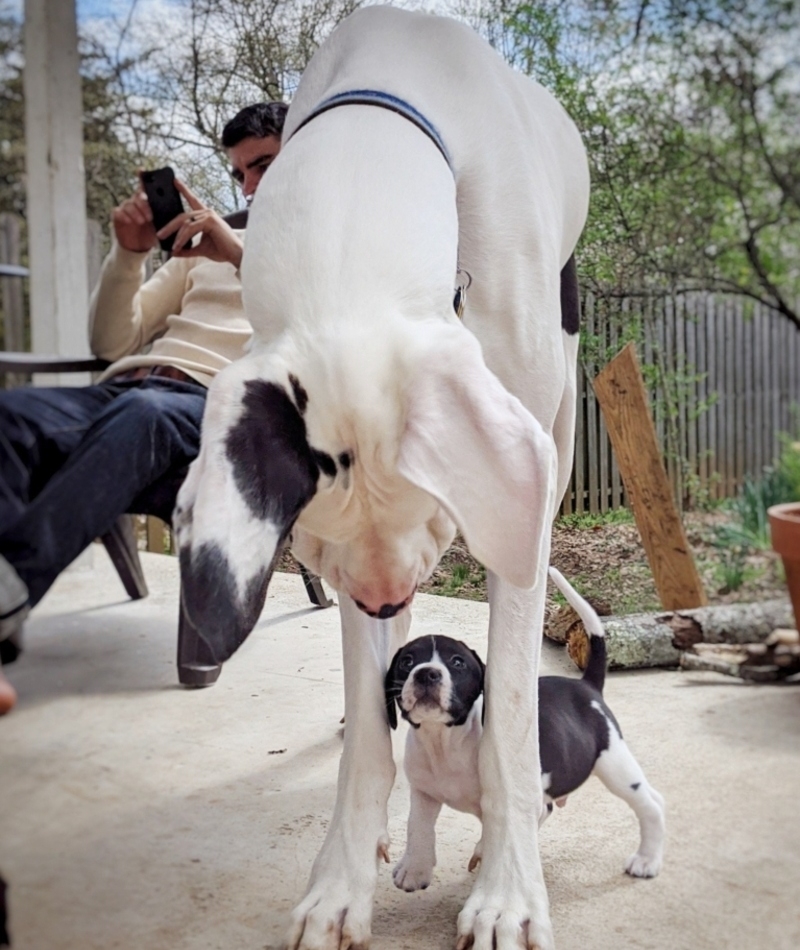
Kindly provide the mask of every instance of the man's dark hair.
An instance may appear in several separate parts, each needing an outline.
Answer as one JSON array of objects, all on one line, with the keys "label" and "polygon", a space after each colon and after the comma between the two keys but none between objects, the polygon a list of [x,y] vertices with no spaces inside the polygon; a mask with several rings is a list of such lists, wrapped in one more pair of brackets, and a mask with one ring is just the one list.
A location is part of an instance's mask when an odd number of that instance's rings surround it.
[{"label": "man's dark hair", "polygon": [[275,101],[267,103],[259,103],[247,106],[235,115],[225,126],[222,133],[222,144],[224,148],[229,149],[248,137],[264,138],[271,136],[281,137],[286,114],[289,106],[284,102]]}]

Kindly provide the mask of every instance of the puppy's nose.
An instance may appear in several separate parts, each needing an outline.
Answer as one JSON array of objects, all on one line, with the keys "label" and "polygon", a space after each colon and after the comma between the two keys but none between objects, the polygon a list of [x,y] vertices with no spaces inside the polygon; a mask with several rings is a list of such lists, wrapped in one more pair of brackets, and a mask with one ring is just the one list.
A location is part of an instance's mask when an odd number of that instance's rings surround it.
[{"label": "puppy's nose", "polygon": [[424,667],[416,671],[415,676],[415,682],[419,685],[424,687],[435,686],[441,683],[442,679],[442,674],[440,670],[432,667]]}]

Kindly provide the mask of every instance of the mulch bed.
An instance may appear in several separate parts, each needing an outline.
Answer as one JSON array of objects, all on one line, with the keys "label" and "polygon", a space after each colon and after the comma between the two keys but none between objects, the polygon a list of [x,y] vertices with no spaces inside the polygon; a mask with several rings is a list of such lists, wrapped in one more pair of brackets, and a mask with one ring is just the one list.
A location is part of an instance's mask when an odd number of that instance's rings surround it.
[{"label": "mulch bed", "polygon": [[[551,561],[602,616],[658,611],[660,606],[644,549],[635,522],[620,523],[603,523],[577,527],[559,522],[554,526]],[[712,544],[714,526],[730,520],[730,516],[721,511],[708,512],[691,512],[684,514],[685,529],[711,604],[757,601],[787,596],[780,559],[771,551],[752,553],[745,558],[744,580],[736,590],[725,589],[722,577],[720,551]],[[469,553],[460,535],[440,562],[430,579],[419,589],[423,592],[486,601],[486,571]],[[297,572],[296,562],[285,553],[277,570]],[[561,600],[553,596],[552,586],[547,608],[552,609]]]}]

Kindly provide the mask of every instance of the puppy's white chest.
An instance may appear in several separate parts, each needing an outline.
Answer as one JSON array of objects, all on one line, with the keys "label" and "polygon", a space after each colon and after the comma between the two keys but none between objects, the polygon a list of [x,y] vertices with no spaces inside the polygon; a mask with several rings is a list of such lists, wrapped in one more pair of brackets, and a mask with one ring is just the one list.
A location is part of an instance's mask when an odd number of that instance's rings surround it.
[{"label": "puppy's white chest", "polygon": [[480,733],[480,725],[467,725],[449,729],[444,726],[424,736],[419,735],[422,730],[409,730],[404,761],[405,772],[412,787],[455,810],[481,817],[480,801],[481,797],[478,766],[478,752]]}]

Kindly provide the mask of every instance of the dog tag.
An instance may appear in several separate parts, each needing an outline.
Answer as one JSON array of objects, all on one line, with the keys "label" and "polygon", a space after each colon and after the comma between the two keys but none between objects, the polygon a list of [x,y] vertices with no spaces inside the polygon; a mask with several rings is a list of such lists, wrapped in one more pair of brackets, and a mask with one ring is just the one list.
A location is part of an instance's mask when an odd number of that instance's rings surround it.
[{"label": "dog tag", "polygon": [[466,275],[466,283],[461,283],[456,289],[453,301],[453,307],[458,318],[463,320],[463,316],[465,308],[467,291],[471,285],[472,281],[471,274],[459,266],[457,269],[457,275]]},{"label": "dog tag", "polygon": [[459,319],[463,319],[463,315],[466,301],[466,289],[463,287],[457,287],[453,301],[453,305],[455,312]]}]

